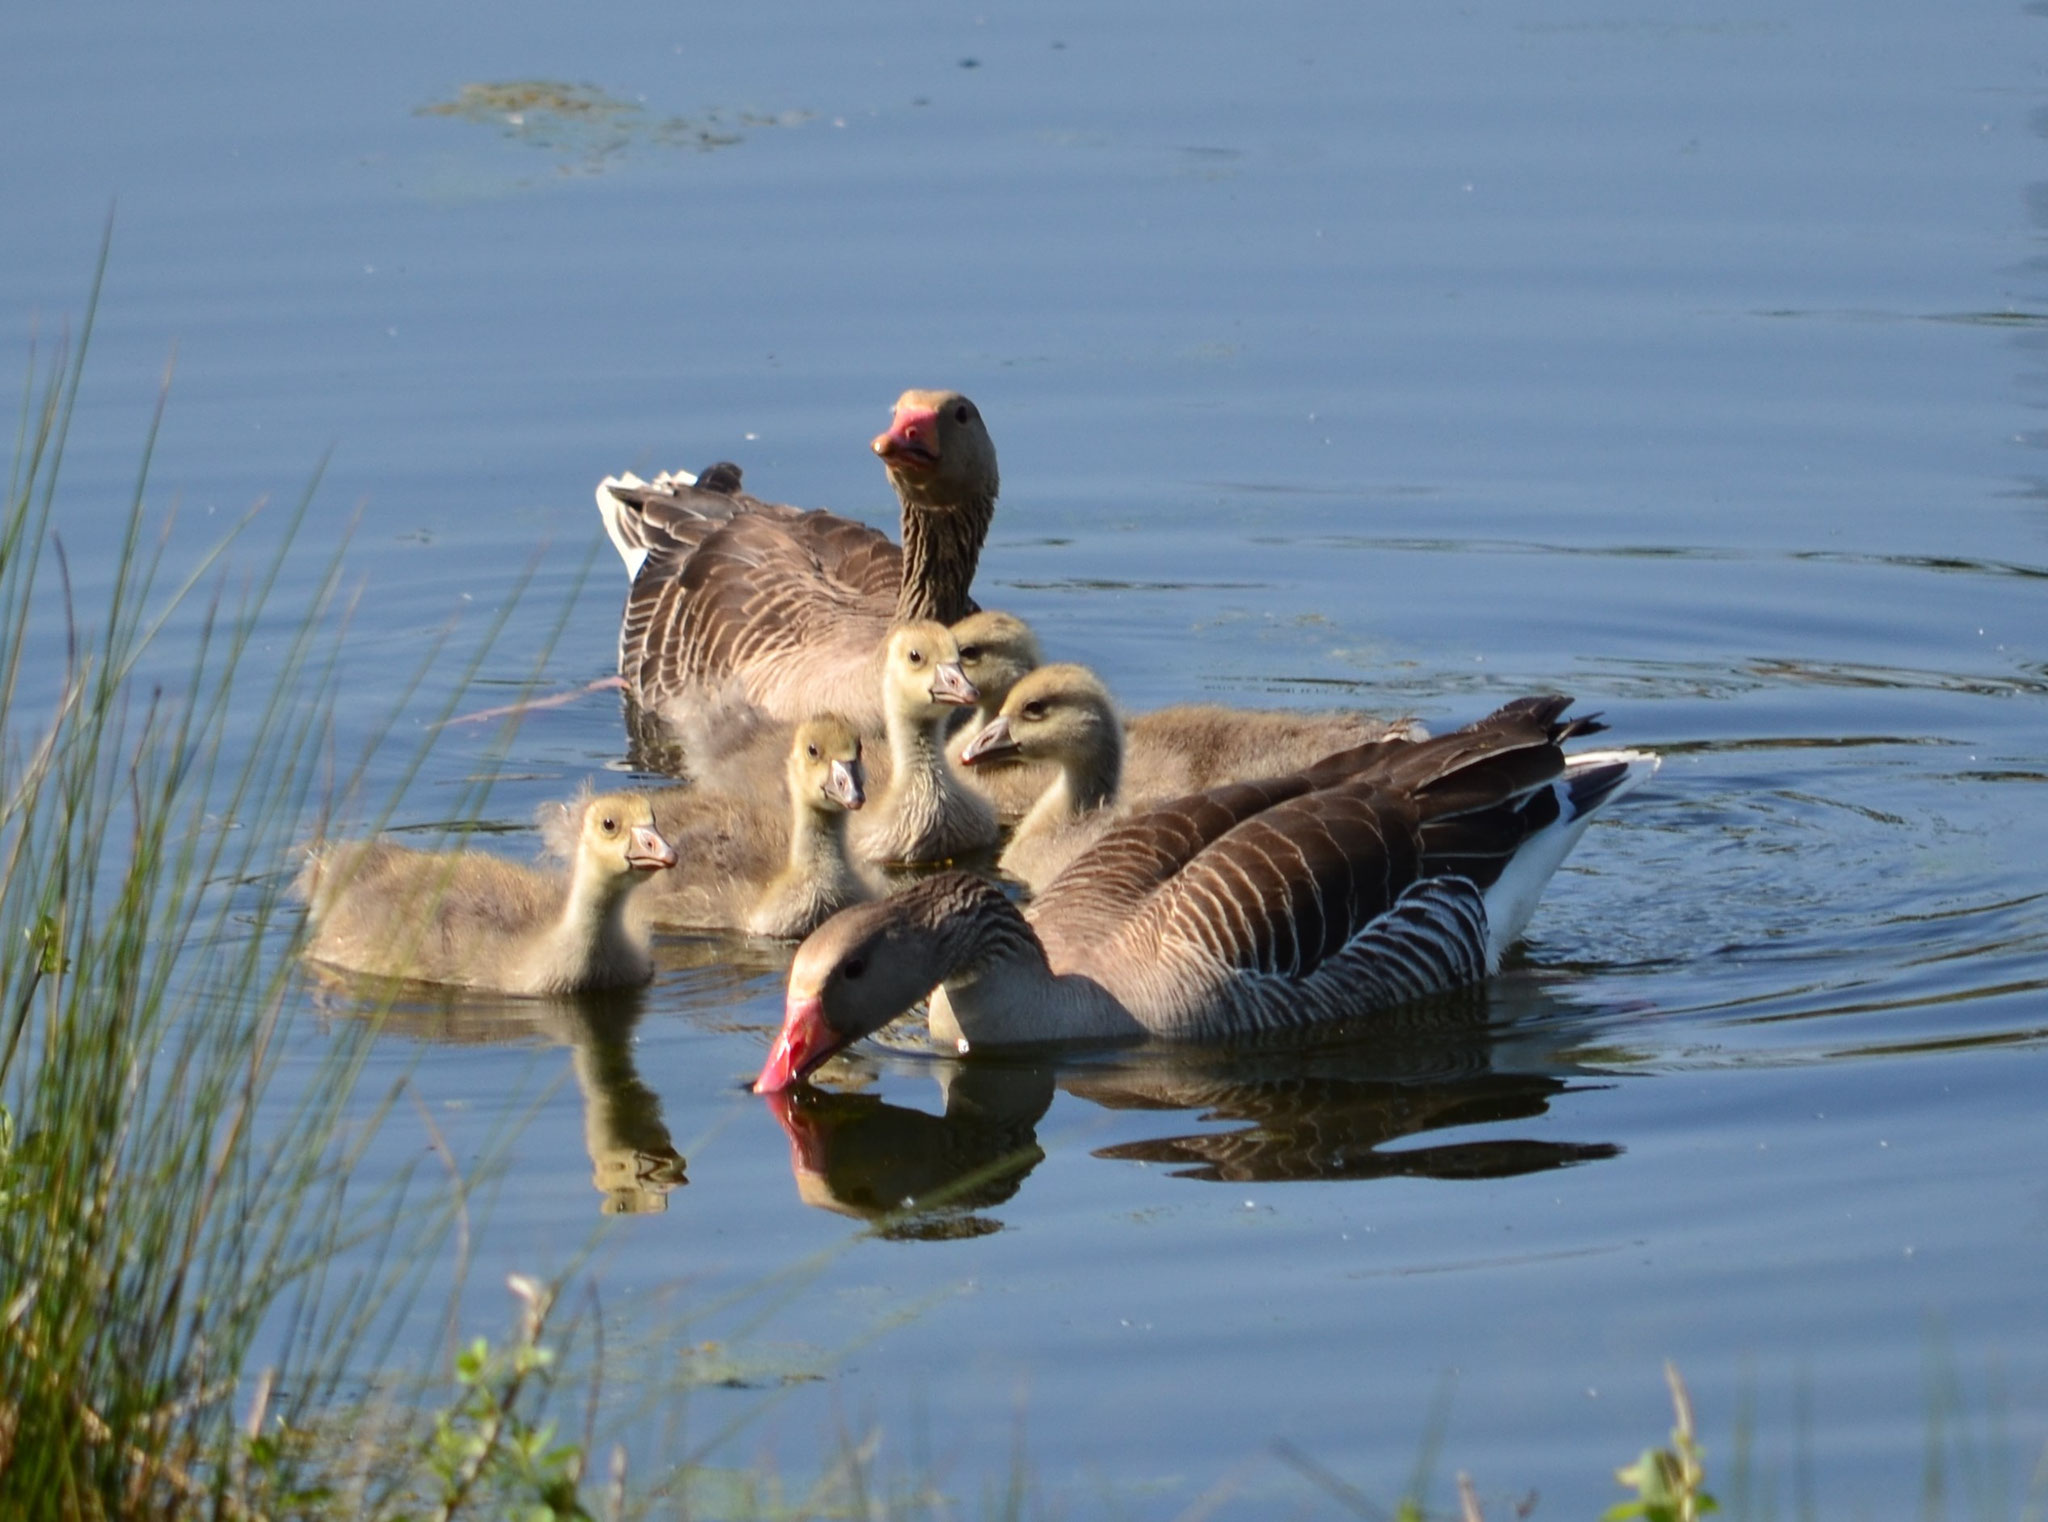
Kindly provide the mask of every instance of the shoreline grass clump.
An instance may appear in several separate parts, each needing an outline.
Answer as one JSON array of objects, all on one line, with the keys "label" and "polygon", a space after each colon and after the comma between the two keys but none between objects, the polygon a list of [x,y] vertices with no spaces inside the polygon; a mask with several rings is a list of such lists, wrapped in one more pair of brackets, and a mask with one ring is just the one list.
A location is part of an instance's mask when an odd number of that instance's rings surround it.
[{"label": "shoreline grass clump", "polygon": [[[29,376],[0,526],[0,1516],[239,1516],[232,1490],[248,1456],[237,1409],[246,1405],[259,1337],[281,1338],[278,1410],[301,1408],[332,1392],[340,1362],[323,1351],[336,1332],[367,1329],[413,1257],[391,1252],[400,1212],[365,1212],[346,1201],[352,1144],[344,1124],[361,1037],[330,1048],[331,1076],[286,1101],[267,1092],[288,1015],[298,917],[285,903],[286,870],[323,777],[334,681],[339,557],[334,557],[281,641],[267,618],[311,492],[290,516],[278,546],[239,577],[225,569],[232,534],[174,572],[170,518],[153,535],[144,493],[161,400],[126,512],[59,507],[59,471],[91,321]],[[91,545],[102,608],[75,607],[64,530]],[[348,1284],[327,1282],[337,1247],[349,1233],[363,1269]],[[249,658],[260,630],[266,643],[259,676]]]}]

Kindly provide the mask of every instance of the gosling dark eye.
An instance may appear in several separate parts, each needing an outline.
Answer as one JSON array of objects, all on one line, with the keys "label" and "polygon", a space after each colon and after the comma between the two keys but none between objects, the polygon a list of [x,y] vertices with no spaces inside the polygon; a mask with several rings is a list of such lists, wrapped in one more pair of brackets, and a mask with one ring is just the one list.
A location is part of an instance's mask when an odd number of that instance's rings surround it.
[{"label": "gosling dark eye", "polygon": [[956,423],[963,424],[967,423],[973,415],[972,410],[967,404],[961,403],[955,408],[954,419]]},{"label": "gosling dark eye", "polygon": [[617,834],[618,829],[618,822],[614,816],[606,816],[601,819],[600,825],[602,832],[608,836]]},{"label": "gosling dark eye", "polygon": [[913,649],[907,653],[907,659],[910,665],[915,666],[922,665],[925,658],[921,651]]},{"label": "gosling dark eye", "polygon": [[811,744],[807,746],[807,756],[811,759],[817,759],[820,754],[817,744]]},{"label": "gosling dark eye", "polygon": [[982,653],[981,648],[977,646],[970,646],[961,648],[960,657],[963,662],[974,662],[980,660]]},{"label": "gosling dark eye", "polygon": [[843,978],[848,981],[858,980],[864,973],[867,968],[864,959],[856,957],[847,961],[842,968]]},{"label": "gosling dark eye", "polygon": [[1023,705],[1021,712],[1023,717],[1034,720],[1041,719],[1046,715],[1046,703],[1041,700],[1033,700]]}]

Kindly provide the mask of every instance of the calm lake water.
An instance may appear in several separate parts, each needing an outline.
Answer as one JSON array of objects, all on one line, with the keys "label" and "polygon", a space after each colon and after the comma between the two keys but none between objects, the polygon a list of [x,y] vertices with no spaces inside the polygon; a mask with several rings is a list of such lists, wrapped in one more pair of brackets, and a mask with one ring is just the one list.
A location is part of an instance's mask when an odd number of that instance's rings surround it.
[{"label": "calm lake water", "polygon": [[[928,1464],[970,1502],[1024,1450],[1066,1513],[1175,1517],[1216,1488],[1224,1516],[1341,1511],[1274,1442],[1385,1502],[1407,1481],[1441,1412],[1434,1498],[1468,1469],[1491,1515],[1586,1516],[1617,1496],[1608,1474],[1669,1427],[1661,1360],[1686,1372],[1724,1499],[1745,1450],[1754,1497],[1851,1513],[1917,1506],[1929,1436],[1953,1429],[2018,1493],[2048,1430],[2048,461],[2043,454],[2048,19],[2034,6],[1310,4],[1181,5],[354,8],[319,20],[255,5],[14,9],[0,24],[0,325],[18,362],[79,312],[110,203],[114,250],[66,471],[65,545],[89,608],[167,356],[177,368],[150,488],[194,549],[264,495],[290,502],[327,459],[279,629],[359,513],[346,564],[361,586],[335,751],[353,757],[452,618],[461,621],[409,715],[427,714],[524,574],[533,581],[466,706],[608,675],[622,581],[589,497],[601,474],[737,459],[763,494],[893,520],[867,440],[904,386],[959,386],[983,406],[1007,484],[978,588],[1140,707],[1189,697],[1402,711],[1451,727],[1524,690],[1566,689],[1666,768],[1591,833],[1545,899],[1524,952],[1455,1028],[1286,1053],[1098,1056],[956,1070],[916,1050],[870,1050],[866,1085],[779,1111],[743,1091],[781,1011],[775,948],[675,939],[647,992],[582,1008],[475,1001],[406,1007],[376,1041],[360,1113],[404,1080],[466,1164],[512,1136],[472,1223],[469,1319],[505,1325],[502,1275],[584,1266],[612,1375],[604,1426],[643,1474],[688,1452],[801,1477],[874,1422],[886,1467]],[[531,715],[502,752],[492,724],[441,731],[399,820],[445,822],[477,774],[502,770],[483,813],[525,855],[533,807],[624,761],[617,701],[602,692]],[[312,986],[281,1091],[310,1080],[360,1006]],[[420,1108],[402,1101],[365,1159],[365,1188],[431,1157]],[[428,735],[410,716],[369,769],[375,797]],[[863,1219],[966,1177],[945,1204],[870,1234]],[[632,1186],[631,1152],[687,1159]]]}]

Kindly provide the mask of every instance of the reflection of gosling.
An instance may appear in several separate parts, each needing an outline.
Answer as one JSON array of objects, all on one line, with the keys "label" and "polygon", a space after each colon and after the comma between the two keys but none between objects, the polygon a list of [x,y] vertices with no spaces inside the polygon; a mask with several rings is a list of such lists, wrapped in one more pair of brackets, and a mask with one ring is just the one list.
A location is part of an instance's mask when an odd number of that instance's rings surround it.
[{"label": "reflection of gosling", "polygon": [[602,1197],[600,1211],[606,1215],[658,1213],[667,1209],[667,1194],[688,1183],[684,1159],[676,1149],[664,1121],[660,1098],[639,1075],[633,1058],[632,1019],[618,1022],[595,1019],[584,1022],[572,1047],[574,1076],[583,1099],[585,1144],[591,1160],[593,1184]]},{"label": "reflection of gosling", "polygon": [[635,907],[657,925],[702,928],[741,928],[764,937],[801,938],[839,909],[874,896],[877,889],[848,859],[847,814],[866,803],[860,740],[848,722],[837,715],[822,715],[797,726],[786,758],[787,803],[758,786],[750,791],[703,786],[664,789],[652,797],[656,827],[677,847],[680,863],[657,876]]},{"label": "reflection of gosling", "polygon": [[677,857],[655,829],[646,795],[622,792],[592,797],[584,807],[572,862],[566,875],[520,866],[479,852],[423,853],[380,841],[322,846],[312,852],[294,887],[310,906],[308,957],[351,971],[520,994],[551,994],[645,983],[654,973],[645,929],[625,914],[629,892]]}]

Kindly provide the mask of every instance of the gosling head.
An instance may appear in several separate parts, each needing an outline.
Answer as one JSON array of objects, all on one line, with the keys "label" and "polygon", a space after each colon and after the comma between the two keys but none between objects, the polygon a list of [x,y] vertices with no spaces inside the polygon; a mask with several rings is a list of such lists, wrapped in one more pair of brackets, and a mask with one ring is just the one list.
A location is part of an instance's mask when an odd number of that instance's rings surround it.
[{"label": "gosling head", "polygon": [[852,726],[838,714],[824,714],[806,721],[796,729],[788,761],[788,779],[792,797],[809,807],[828,813],[861,809],[865,802],[865,779],[860,738]]},{"label": "gosling head", "polygon": [[961,754],[962,764],[971,765],[1000,760],[1049,761],[1064,765],[1101,765],[1105,759],[1121,755],[1121,727],[1107,689],[1091,671],[1078,665],[1056,664],[1038,668],[1018,682],[1005,700],[1000,713],[971,740]]},{"label": "gosling head", "polygon": [[871,448],[882,461],[899,496],[907,506],[946,510],[977,502],[992,502],[1000,487],[994,446],[975,403],[954,391],[909,390],[896,402],[889,428],[872,440]]},{"label": "gosling head", "polygon": [[1041,664],[1042,656],[1033,632],[1021,619],[1001,611],[978,611],[950,628],[958,648],[963,671],[980,693],[979,701],[991,709],[998,708],[1016,683]]},{"label": "gosling head", "polygon": [[945,625],[934,622],[920,621],[897,625],[886,642],[884,664],[885,702],[889,709],[921,721],[938,718],[951,708],[977,703],[980,693],[962,670],[957,645]]},{"label": "gosling head", "polygon": [[635,882],[677,864],[677,855],[655,828],[650,798],[641,792],[623,792],[594,795],[584,804],[578,840],[578,857],[602,868],[605,874]]}]

